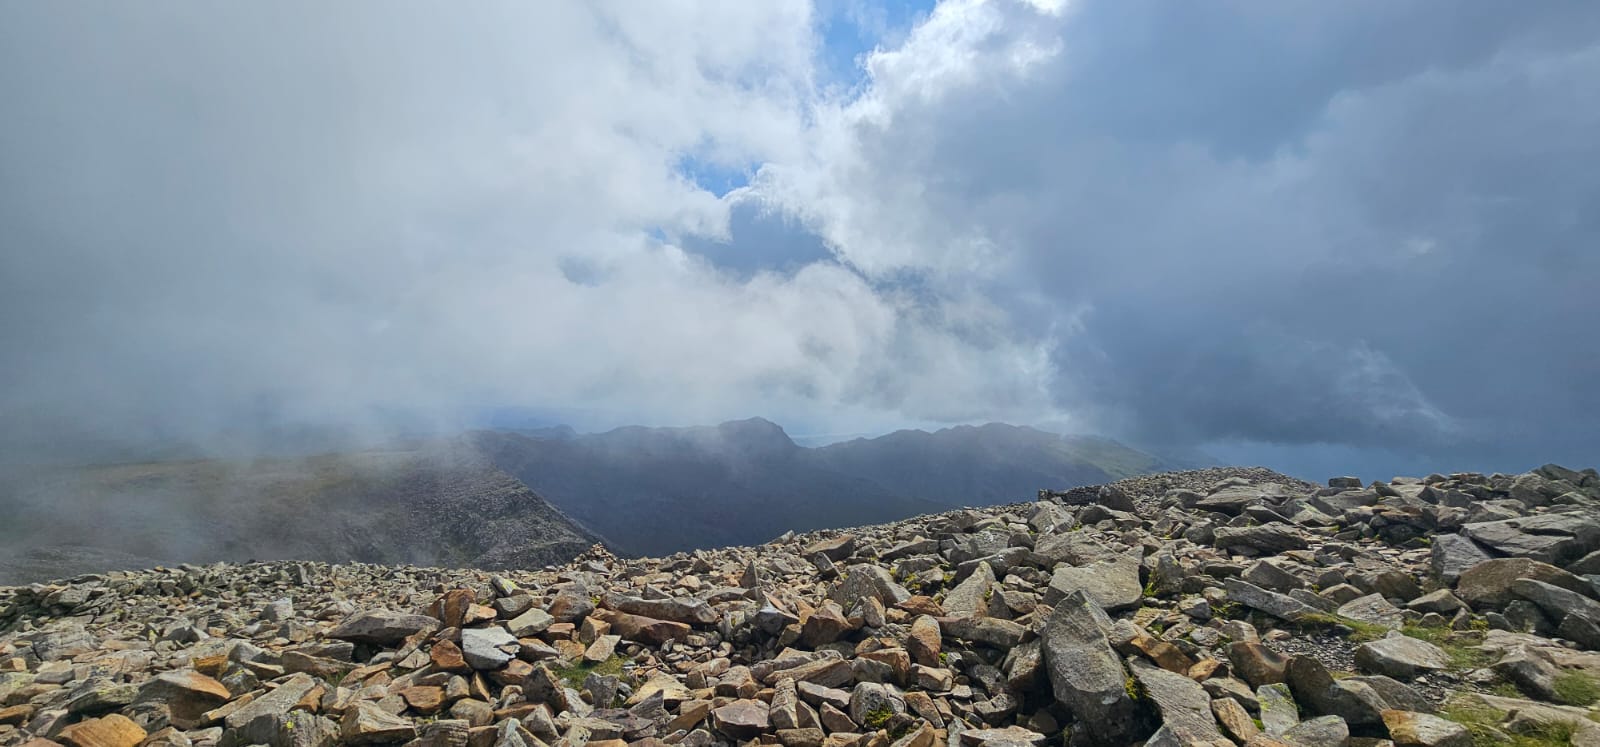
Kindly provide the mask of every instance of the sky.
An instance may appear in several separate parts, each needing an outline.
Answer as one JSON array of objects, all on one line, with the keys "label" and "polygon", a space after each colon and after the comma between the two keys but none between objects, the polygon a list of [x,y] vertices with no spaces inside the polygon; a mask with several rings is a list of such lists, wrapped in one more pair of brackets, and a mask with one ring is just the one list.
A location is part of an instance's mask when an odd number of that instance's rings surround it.
[{"label": "sky", "polygon": [[629,423],[684,425],[763,415],[799,434],[856,434],[984,421],[1033,424],[1326,477],[1600,464],[1600,5],[1592,2],[1015,0],[869,3],[853,0],[733,2],[29,3],[0,3],[0,450],[15,461],[62,455],[89,443],[220,442],[219,433],[329,426],[380,431],[400,423],[450,428],[502,407],[594,429]]}]

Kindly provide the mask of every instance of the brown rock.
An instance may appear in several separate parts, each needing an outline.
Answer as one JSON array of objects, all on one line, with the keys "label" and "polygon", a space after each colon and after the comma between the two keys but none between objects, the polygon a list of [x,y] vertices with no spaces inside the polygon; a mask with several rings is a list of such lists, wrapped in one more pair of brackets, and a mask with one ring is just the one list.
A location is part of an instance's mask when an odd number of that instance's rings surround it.
[{"label": "brown rock", "polygon": [[915,614],[937,617],[945,617],[947,613],[933,598],[923,595],[915,595],[895,605],[896,608]]},{"label": "brown rock", "polygon": [[759,700],[745,699],[738,700],[711,711],[711,722],[716,729],[729,736],[739,739],[755,738],[769,729],[769,705]]},{"label": "brown rock", "polygon": [[450,640],[440,640],[434,644],[430,652],[430,660],[434,666],[444,671],[457,672],[464,672],[470,669],[459,646]]},{"label": "brown rock", "polygon": [[942,649],[942,634],[937,620],[931,615],[921,615],[912,623],[906,643],[906,648],[912,658],[916,663],[928,666],[937,666],[941,664],[939,657]]},{"label": "brown rock", "polygon": [[146,738],[147,732],[132,720],[119,714],[112,714],[71,725],[62,730],[58,737],[61,742],[72,747],[135,747]]},{"label": "brown rock", "polygon": [[425,715],[430,715],[439,711],[444,703],[444,689],[436,686],[414,686],[401,689],[396,694],[400,695],[410,707]]}]

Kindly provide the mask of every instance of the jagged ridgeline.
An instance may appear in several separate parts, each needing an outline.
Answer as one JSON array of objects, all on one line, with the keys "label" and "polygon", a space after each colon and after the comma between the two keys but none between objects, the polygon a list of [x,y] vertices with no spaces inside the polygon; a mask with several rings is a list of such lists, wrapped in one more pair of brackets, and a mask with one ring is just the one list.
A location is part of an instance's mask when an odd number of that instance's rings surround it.
[{"label": "jagged ridgeline", "polygon": [[1060,747],[1081,745],[1426,746],[1595,744],[1600,738],[1600,475],[1550,466],[1519,476],[1461,474],[1366,484],[1342,477],[1321,488],[1261,469],[1215,469],[1140,477],[1086,490],[1045,491],[1037,501],[930,515],[888,524],[781,536],[771,542],[655,558],[619,559],[599,546],[561,568],[502,571],[292,562],[207,565],[87,576],[64,582],[0,589],[0,743],[84,747],[388,744],[463,747],[782,744],[786,747]]}]

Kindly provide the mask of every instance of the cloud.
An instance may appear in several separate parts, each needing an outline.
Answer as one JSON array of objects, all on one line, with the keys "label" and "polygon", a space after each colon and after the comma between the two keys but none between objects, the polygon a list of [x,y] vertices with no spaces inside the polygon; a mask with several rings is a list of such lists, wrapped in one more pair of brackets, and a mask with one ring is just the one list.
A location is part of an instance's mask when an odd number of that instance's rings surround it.
[{"label": "cloud", "polygon": [[[7,344],[0,393],[10,450],[48,450],[68,437],[197,438],[240,423],[367,422],[395,416],[446,421],[476,407],[514,406],[608,413],[597,420],[684,424],[760,414],[827,432],[989,419],[1062,423],[1159,444],[1273,444],[1270,452],[1363,447],[1466,467],[1519,468],[1542,458],[1592,463],[1600,426],[1572,414],[1599,410],[1595,219],[1600,11],[1587,4],[1344,3],[1314,7],[954,0],[873,17],[854,4],[767,3],[479,4],[465,11],[397,2],[379,13],[314,6],[14,5],[0,11],[0,190],[0,332]],[[859,81],[840,82],[841,57],[860,60]],[[866,31],[883,34],[876,47],[856,57]]]}]

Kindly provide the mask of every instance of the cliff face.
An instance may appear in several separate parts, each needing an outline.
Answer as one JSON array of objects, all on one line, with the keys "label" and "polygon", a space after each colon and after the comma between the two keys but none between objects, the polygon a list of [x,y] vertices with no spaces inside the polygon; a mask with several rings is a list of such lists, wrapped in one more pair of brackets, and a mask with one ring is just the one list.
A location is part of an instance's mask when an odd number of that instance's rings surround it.
[{"label": "cliff face", "polygon": [[1153,475],[1086,489],[1041,492],[1037,501],[916,517],[895,523],[780,537],[769,543],[660,558],[620,559],[597,547],[561,569],[502,571],[300,562],[229,564],[112,573],[0,591],[0,744],[97,746],[406,744],[412,747],[782,744],[786,747],[1072,747],[1102,745],[1428,745],[1595,743],[1600,675],[1600,474],[1549,467],[1519,476],[1465,474],[1371,483],[1336,477],[1324,488],[1259,469],[1228,468]]},{"label": "cliff face", "polygon": [[197,562],[283,558],[484,567],[535,567],[569,560],[600,539],[460,442],[440,442],[402,450],[363,452],[248,462],[197,461],[126,464],[40,471],[7,482],[6,520],[0,523],[0,580],[23,582],[114,568]]}]

